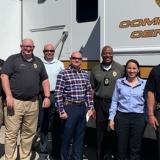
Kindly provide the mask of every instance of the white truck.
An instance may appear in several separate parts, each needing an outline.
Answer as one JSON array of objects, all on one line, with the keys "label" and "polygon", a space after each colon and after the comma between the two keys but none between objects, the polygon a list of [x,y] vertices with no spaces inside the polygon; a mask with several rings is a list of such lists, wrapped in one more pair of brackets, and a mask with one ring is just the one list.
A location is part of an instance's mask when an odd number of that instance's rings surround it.
[{"label": "white truck", "polygon": [[103,46],[107,44],[113,47],[115,54],[115,60],[124,65],[128,59],[133,58],[137,59],[141,65],[142,73],[142,77],[146,78],[152,66],[159,64],[160,52],[160,47],[159,43],[160,37],[160,19],[159,15],[160,11],[160,0],[103,0],[27,0],[0,0],[0,6],[1,12],[0,16],[1,28],[0,33],[1,39],[0,50],[2,59],[6,59],[9,55],[19,51],[19,46],[21,39],[28,37],[33,39],[35,43],[35,54],[38,56],[42,56],[43,45],[48,42],[53,42],[56,46],[56,56],[62,60],[65,64],[66,67],[69,62],[70,53],[74,50],[79,50],[83,53],[84,61],[82,65],[84,69],[89,70],[100,60],[100,53]]},{"label": "white truck", "polygon": [[0,16],[1,28],[0,33],[1,41],[0,46],[1,58],[6,59],[9,55],[19,51],[19,46],[21,39],[28,37],[33,39],[35,43],[35,55],[42,56],[43,47],[45,43],[50,42],[56,45],[56,57],[57,57],[64,62],[65,66],[67,66],[69,62],[70,54],[73,50],[80,50],[83,54],[84,60],[82,65],[83,69],[90,70],[94,65],[100,61],[100,53],[103,46],[107,44],[113,46],[115,57],[114,55],[115,60],[124,65],[128,59],[133,58],[138,60],[141,66],[142,76],[143,78],[147,78],[149,72],[152,67],[160,63],[160,6],[160,0],[0,0],[0,6],[1,12]]}]

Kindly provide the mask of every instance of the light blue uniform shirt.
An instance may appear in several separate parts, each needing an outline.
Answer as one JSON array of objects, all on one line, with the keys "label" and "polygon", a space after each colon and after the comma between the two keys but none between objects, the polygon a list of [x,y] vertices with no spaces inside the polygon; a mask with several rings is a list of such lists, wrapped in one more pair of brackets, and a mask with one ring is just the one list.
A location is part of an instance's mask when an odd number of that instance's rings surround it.
[{"label": "light blue uniform shirt", "polygon": [[60,61],[54,58],[53,60],[49,62],[47,61],[43,58],[40,60],[42,60],[45,66],[47,72],[50,85],[50,91],[54,91],[55,89],[57,79],[57,75],[58,75],[60,71],[64,69],[64,64]]},{"label": "light blue uniform shirt", "polygon": [[146,82],[147,81],[140,78],[138,78],[138,83],[137,85],[133,87],[128,84],[126,78],[125,76],[125,78],[121,78],[116,81],[115,88],[113,93],[111,106],[109,110],[109,120],[114,120],[117,110],[118,111],[125,113],[144,113],[145,100],[144,97],[144,89]]}]

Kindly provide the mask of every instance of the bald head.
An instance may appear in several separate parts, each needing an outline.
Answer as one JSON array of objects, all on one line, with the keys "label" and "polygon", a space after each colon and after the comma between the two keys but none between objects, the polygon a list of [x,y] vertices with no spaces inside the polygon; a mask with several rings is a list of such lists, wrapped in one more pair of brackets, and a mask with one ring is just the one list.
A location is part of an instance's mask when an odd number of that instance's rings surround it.
[{"label": "bald head", "polygon": [[48,48],[50,48],[54,49],[54,45],[52,43],[48,43],[44,45],[44,50]]},{"label": "bald head", "polygon": [[34,46],[33,40],[29,38],[25,38],[24,40],[23,38],[21,45],[24,45],[29,44],[33,46]]},{"label": "bald head", "polygon": [[102,64],[103,63],[105,65],[109,66],[113,61],[113,50],[111,46],[106,45],[106,46],[103,47],[101,55],[103,60]]},{"label": "bald head", "polygon": [[103,47],[102,52],[103,54],[104,50],[111,50],[109,51],[113,52],[113,50],[111,46],[107,45]]},{"label": "bald head", "polygon": [[75,67],[76,68],[80,68],[80,66],[82,62],[82,55],[79,51],[76,51],[72,52],[70,59],[71,61],[71,66]]},{"label": "bald head", "polygon": [[44,55],[44,59],[47,61],[52,61],[54,58],[55,49],[53,44],[49,43],[48,43],[44,45],[44,50],[43,51]]},{"label": "bald head", "polygon": [[82,58],[82,54],[78,51],[74,51],[73,53],[72,51],[71,57],[77,57]]},{"label": "bald head", "polygon": [[28,38],[27,38],[23,40],[22,41],[21,46],[20,44],[22,56],[26,59],[31,59],[33,55],[34,45],[33,40]]}]

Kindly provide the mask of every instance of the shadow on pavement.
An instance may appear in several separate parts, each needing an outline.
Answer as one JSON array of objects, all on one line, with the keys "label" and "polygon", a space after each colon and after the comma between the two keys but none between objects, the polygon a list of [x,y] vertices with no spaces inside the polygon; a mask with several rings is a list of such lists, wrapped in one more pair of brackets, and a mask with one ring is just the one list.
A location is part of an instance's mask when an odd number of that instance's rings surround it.
[{"label": "shadow on pavement", "polygon": [[[86,130],[86,133],[84,145],[84,159],[82,160],[96,160],[96,134],[95,129],[91,128],[90,128]],[[142,160],[156,160],[157,152],[156,140],[155,139],[143,138],[142,145]],[[32,151],[32,155],[31,160],[37,160],[38,158],[37,154],[39,154],[39,138],[37,142],[37,140],[33,142],[34,146],[33,144]],[[0,145],[0,160],[3,159],[4,155],[4,144],[1,144],[4,142],[1,142]],[[49,135],[48,148],[50,154],[51,152],[51,139]],[[2,132],[1,135],[2,137]],[[107,141],[106,142],[107,144]]]},{"label": "shadow on pavement", "polygon": [[1,158],[2,157],[4,156],[4,144],[0,144],[0,160]]},{"label": "shadow on pavement", "polygon": [[[85,143],[85,148],[84,152],[86,156],[88,159],[89,160],[96,160],[96,133],[95,129],[91,128],[88,128],[86,132]],[[158,142],[154,139],[147,138],[143,138],[142,143],[142,160],[157,160],[157,151],[158,151],[157,147],[157,143],[155,142]],[[106,142],[107,144],[107,139]]]}]

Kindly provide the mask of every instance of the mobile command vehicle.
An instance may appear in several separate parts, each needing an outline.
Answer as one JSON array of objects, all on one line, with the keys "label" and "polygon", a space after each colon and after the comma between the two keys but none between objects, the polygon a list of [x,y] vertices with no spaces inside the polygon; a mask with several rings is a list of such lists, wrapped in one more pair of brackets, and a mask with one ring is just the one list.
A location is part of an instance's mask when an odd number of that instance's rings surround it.
[{"label": "mobile command vehicle", "polygon": [[5,59],[10,55],[19,51],[19,46],[21,39],[28,37],[33,39],[35,43],[35,55],[39,56],[43,56],[42,50],[45,43],[50,42],[56,45],[56,57],[63,61],[66,67],[69,63],[70,53],[75,50],[80,50],[83,54],[84,60],[82,65],[82,69],[89,70],[100,61],[100,57],[101,50],[106,44],[112,46],[115,54],[114,59],[124,65],[128,59],[134,58],[138,60],[141,66],[142,77],[146,79],[152,67],[160,63],[160,6],[160,0],[91,0],[1,0],[0,3],[1,15],[0,13],[1,28],[0,32],[1,40],[0,48],[1,56],[0,58]]}]

